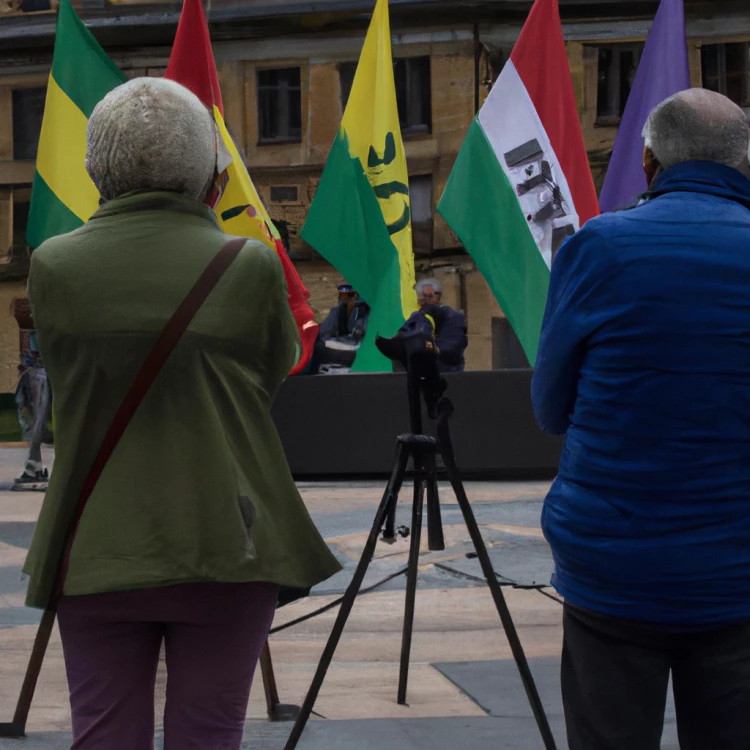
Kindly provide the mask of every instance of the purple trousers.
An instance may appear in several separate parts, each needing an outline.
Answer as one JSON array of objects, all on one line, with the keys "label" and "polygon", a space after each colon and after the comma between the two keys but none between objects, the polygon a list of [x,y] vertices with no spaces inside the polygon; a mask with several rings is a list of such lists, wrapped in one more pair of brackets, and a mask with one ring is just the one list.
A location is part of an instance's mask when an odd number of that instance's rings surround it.
[{"label": "purple trousers", "polygon": [[165,750],[236,750],[240,748],[253,674],[273,619],[279,587],[263,583],[197,583],[158,588],[61,598],[57,609],[70,693],[74,741],[70,750],[153,750],[155,722],[154,691],[161,646],[165,645],[168,678],[164,722]]}]

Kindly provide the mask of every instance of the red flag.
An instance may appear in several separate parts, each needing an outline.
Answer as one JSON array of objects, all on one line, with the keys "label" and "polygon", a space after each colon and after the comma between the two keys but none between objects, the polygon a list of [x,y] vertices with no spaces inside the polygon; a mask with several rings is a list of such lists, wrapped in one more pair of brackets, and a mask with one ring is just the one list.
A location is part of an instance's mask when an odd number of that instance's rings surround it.
[{"label": "red flag", "polygon": [[195,93],[214,115],[220,135],[233,158],[224,178],[226,190],[216,209],[220,225],[230,234],[258,239],[276,251],[282,264],[288,289],[288,300],[300,333],[302,353],[291,374],[295,374],[303,370],[311,358],[318,331],[311,308],[308,303],[309,295],[287,253],[277,231],[265,209],[241,159],[240,151],[233,142],[223,121],[223,105],[206,17],[200,0],[185,0],[171,56],[165,77],[181,84]]},{"label": "red flag", "polygon": [[208,26],[201,0],[185,0],[165,77],[179,83],[188,88],[212,111],[215,105],[224,116],[223,104]]}]

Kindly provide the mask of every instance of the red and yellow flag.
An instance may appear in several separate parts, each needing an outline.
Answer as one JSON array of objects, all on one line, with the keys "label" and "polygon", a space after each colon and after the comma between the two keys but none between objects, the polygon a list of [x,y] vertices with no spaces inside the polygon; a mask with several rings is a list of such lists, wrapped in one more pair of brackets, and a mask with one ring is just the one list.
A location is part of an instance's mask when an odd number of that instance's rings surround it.
[{"label": "red and yellow flag", "polygon": [[243,159],[225,124],[223,104],[207,21],[200,0],[185,0],[171,56],[165,76],[192,90],[213,113],[224,146],[231,160],[221,179],[222,193],[215,210],[221,226],[228,234],[259,240],[276,251],[282,263],[288,288],[289,304],[300,332],[302,347],[301,357],[291,374],[299,372],[306,366],[312,354],[318,328],[308,301],[309,295],[287,254],[277,230],[270,218],[250,177]]}]

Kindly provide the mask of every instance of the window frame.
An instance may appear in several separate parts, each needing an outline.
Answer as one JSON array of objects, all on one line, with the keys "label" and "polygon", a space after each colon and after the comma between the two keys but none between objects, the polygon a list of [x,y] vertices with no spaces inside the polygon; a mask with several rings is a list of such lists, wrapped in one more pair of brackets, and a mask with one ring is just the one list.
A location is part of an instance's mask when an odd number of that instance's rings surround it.
[{"label": "window frame", "polygon": [[[641,41],[631,43],[611,43],[592,45],[597,49],[595,126],[599,127],[618,126],[621,122],[632,87],[632,80],[629,89],[623,100],[623,84],[622,53],[632,53],[634,60],[632,68],[633,69],[633,81],[645,46]],[[608,93],[607,110],[603,111],[601,99],[602,85],[602,52],[610,51],[616,58],[616,78],[612,80],[612,68],[614,61],[610,62]]]},{"label": "window frame", "polygon": [[[704,88],[729,96],[729,81],[728,77],[736,74],[727,70],[727,47],[739,47],[740,57],[744,56],[746,65],[738,71],[740,82],[740,100],[731,99],[746,111],[750,108],[750,41],[727,41],[701,45],[701,68],[702,84]],[[707,76],[708,61],[706,58],[707,48],[714,48],[717,55],[715,76]],[[707,83],[710,78],[717,78],[717,86],[710,89]]]},{"label": "window frame", "polygon": [[[258,146],[262,146],[290,144],[298,144],[302,142],[304,130],[303,104],[302,99],[303,85],[303,66],[299,65],[273,66],[265,66],[256,69],[256,101],[258,136],[257,142]],[[286,98],[286,133],[276,136],[264,135],[264,117],[263,94],[269,92],[279,92],[279,97],[282,90],[287,91]],[[261,82],[262,75],[273,72],[289,72],[297,71],[299,75],[299,88],[267,85]],[[291,120],[290,94],[295,92],[299,95],[299,134],[289,132]],[[283,115],[282,113],[279,117],[280,122]]]}]

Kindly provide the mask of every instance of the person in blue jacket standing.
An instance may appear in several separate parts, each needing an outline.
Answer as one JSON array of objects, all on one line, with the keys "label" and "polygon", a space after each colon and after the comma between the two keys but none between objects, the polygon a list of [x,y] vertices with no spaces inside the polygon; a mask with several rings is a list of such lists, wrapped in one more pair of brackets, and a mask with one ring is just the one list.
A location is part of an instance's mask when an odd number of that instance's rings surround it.
[{"label": "person in blue jacket standing", "polygon": [[555,559],[554,586],[565,599],[562,687],[570,750],[659,750],[669,678],[671,673],[681,750],[747,750],[750,746],[750,184],[747,161],[750,129],[743,111],[722,95],[694,88],[671,97],[654,109],[645,126],[644,163],[650,190],[637,207],[596,217],[565,243],[555,258],[532,390],[536,417],[542,429],[567,436],[558,475],[543,505],[543,527]]}]

